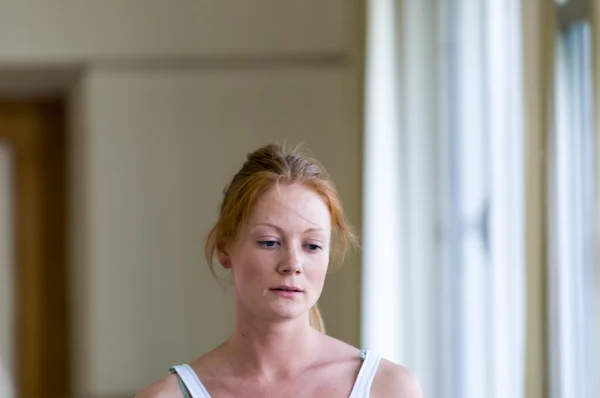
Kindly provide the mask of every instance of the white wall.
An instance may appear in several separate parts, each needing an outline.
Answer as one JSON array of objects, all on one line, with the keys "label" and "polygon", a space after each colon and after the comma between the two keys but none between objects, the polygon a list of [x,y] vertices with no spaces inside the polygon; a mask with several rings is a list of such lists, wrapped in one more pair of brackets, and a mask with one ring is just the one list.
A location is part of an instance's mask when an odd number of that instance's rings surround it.
[{"label": "white wall", "polygon": [[[203,239],[216,215],[222,189],[249,151],[270,141],[302,142],[323,162],[337,184],[352,222],[360,228],[361,162],[360,70],[361,20],[360,1],[206,1],[202,2],[168,1],[61,2],[61,6],[0,0],[0,62],[14,70],[28,68],[73,70],[72,107],[72,230],[74,387],[78,394],[88,397],[129,396],[144,385],[165,374],[169,365],[190,360],[225,339],[232,326],[232,292],[225,281],[223,289],[210,275],[203,259]],[[353,344],[359,344],[359,256],[354,252],[342,269],[332,274],[323,296],[322,307],[329,333]]]}]

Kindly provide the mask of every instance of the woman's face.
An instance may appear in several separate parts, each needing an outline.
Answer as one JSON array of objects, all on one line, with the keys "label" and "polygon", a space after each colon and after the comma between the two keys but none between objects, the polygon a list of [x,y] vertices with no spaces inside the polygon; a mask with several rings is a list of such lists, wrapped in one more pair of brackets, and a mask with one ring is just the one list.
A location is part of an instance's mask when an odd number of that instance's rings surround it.
[{"label": "woman's face", "polygon": [[331,216],[323,199],[311,189],[299,184],[280,184],[272,187],[258,199],[247,222],[242,227],[235,242],[227,247],[227,253],[222,254],[221,263],[232,269],[235,292],[238,309],[255,319],[259,318],[270,321],[281,321],[298,317],[304,314],[317,302],[323,287],[329,260],[331,233]]}]

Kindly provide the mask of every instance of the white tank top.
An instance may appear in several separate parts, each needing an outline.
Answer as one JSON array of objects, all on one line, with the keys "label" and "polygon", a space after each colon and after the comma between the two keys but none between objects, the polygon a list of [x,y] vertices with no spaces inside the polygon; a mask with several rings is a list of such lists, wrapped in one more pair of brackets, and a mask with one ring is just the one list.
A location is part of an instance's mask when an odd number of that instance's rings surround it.
[{"label": "white tank top", "polygon": [[[349,398],[369,398],[371,386],[381,359],[381,357],[369,351],[361,351],[362,364],[350,394]],[[189,365],[185,364],[183,365],[173,366],[170,370],[170,372],[177,375],[185,398],[211,398],[208,392],[195,373]]]}]

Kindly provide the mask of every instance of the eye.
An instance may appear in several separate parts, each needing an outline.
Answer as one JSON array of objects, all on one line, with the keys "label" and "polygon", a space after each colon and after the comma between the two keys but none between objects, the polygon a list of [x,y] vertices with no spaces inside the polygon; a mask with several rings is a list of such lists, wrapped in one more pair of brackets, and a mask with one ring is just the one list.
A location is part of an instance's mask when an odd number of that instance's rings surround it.
[{"label": "eye", "polygon": [[322,249],[322,247],[316,244],[306,244],[305,247],[310,251],[316,251]]},{"label": "eye", "polygon": [[261,246],[265,248],[272,248],[276,247],[279,243],[279,242],[272,240],[265,240],[261,241],[258,241],[258,244]]}]

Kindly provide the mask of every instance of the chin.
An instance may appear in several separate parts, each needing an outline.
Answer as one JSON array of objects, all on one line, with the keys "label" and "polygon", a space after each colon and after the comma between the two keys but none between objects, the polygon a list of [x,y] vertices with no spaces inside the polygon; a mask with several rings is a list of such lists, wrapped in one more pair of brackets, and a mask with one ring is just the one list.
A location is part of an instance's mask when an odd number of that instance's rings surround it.
[{"label": "chin", "polygon": [[298,306],[291,306],[287,308],[272,308],[270,312],[272,312],[272,318],[276,319],[289,320],[296,319],[302,316],[308,312],[310,308],[306,308]]}]

